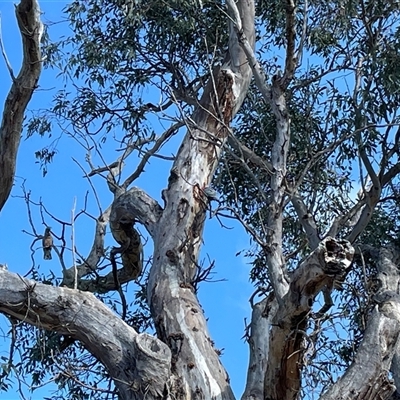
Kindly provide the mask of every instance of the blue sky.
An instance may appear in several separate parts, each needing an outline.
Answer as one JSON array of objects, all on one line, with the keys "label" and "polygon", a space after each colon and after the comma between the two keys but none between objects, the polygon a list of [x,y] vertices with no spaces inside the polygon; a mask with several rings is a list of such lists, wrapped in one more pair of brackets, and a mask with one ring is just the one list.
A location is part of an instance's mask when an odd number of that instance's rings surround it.
[{"label": "blue sky", "polygon": [[[35,136],[25,140],[24,134],[19,151],[15,183],[11,197],[0,215],[0,263],[7,263],[10,271],[25,274],[32,265],[30,246],[33,238],[21,231],[31,231],[28,221],[26,205],[20,197],[22,193],[21,186],[23,181],[27,190],[31,191],[32,200],[42,200],[53,214],[62,219],[69,221],[74,198],[77,199],[77,212],[83,207],[85,194],[90,188],[86,180],[82,178],[82,172],[77,164],[73,162],[72,156],[84,165],[85,151],[76,142],[54,130],[50,138]],[[237,396],[241,395],[245,383],[248,360],[247,344],[241,339],[244,332],[244,318],[249,322],[250,312],[248,300],[253,290],[248,279],[249,267],[244,259],[234,255],[239,251],[249,247],[249,240],[242,228],[229,219],[226,224],[234,228],[230,230],[221,228],[218,222],[214,219],[207,221],[204,242],[203,256],[216,261],[215,279],[228,279],[224,282],[203,284],[200,288],[199,297],[209,321],[209,327],[217,348],[224,348],[222,359],[231,379],[232,386]],[[0,4],[2,36],[7,56],[16,74],[21,63],[21,41],[16,22],[13,2],[2,0]],[[142,187],[160,201],[162,189],[166,187],[169,168],[163,161],[153,160],[146,168],[146,174],[134,184]],[[30,110],[45,108],[50,105],[52,95],[55,89],[63,87],[62,77],[57,77],[58,71],[52,70],[44,70],[40,80],[40,85],[29,106]],[[76,226],[76,242],[79,250],[86,255],[92,243],[93,222],[88,218],[80,220]],[[35,152],[53,141],[57,144],[57,153],[44,178],[35,157]],[[56,22],[62,19],[61,10],[68,3],[55,1],[40,1],[41,8],[44,13],[42,20]],[[42,262],[40,244],[36,244],[34,257],[43,272],[51,270],[61,277],[61,267],[54,258],[51,262]],[[1,84],[0,89],[1,111],[11,82],[4,60],[0,59]],[[104,183],[99,178],[96,182],[103,208],[109,205],[111,196]],[[50,35],[53,40],[68,32],[66,23],[50,25]],[[40,399],[51,391],[51,385],[30,395],[28,387],[25,391],[26,398]],[[33,209],[33,217],[40,233],[42,228],[38,209]],[[98,212],[92,193],[89,194],[89,207],[95,216]],[[1,399],[18,399],[19,395],[11,392],[7,394],[0,394]],[[4,331],[8,330],[5,317],[0,317],[0,328]],[[0,346],[0,356],[7,356],[8,344],[4,347]],[[113,150],[106,150],[111,158],[115,154]],[[170,145],[177,146],[177,140]],[[47,224],[53,225],[49,218]],[[71,266],[71,257],[67,261]]]}]

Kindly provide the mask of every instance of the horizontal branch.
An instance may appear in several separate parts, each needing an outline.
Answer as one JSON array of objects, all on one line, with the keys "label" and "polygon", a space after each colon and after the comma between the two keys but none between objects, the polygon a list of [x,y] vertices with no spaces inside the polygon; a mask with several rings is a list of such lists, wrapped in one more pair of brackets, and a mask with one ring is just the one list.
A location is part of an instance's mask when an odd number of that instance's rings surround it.
[{"label": "horizontal branch", "polygon": [[[138,274],[134,274],[131,269],[127,268],[126,266],[122,266],[121,268],[117,270],[117,281],[116,281],[113,270],[105,275],[98,278],[90,279],[78,279],[78,290],[85,291],[93,293],[102,294],[109,293],[107,292],[118,290],[118,286],[128,283],[137,278]],[[69,279],[67,281],[64,277],[63,284],[64,285],[72,288],[71,281],[73,284],[73,280]],[[72,269],[68,269],[69,272],[73,270]]]},{"label": "horizontal branch", "polygon": [[[104,364],[119,390],[122,399],[141,399],[146,391],[154,396],[159,396],[163,393],[165,384],[169,378],[170,372],[169,368],[171,356],[169,348],[159,340],[147,334],[139,334],[132,328],[125,323],[91,293],[71,289],[63,287],[54,287],[23,278],[19,275],[9,272],[4,268],[0,268],[0,312],[14,317],[35,326],[70,336],[78,340],[100,361]],[[132,387],[137,388],[133,392]]]}]

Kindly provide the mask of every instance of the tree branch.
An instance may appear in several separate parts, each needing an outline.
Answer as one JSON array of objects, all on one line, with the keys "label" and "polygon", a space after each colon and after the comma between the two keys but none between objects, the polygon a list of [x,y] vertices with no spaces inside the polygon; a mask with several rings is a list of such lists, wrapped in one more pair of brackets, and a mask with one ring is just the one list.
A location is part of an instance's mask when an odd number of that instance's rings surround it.
[{"label": "tree branch", "polygon": [[169,379],[171,354],[167,346],[159,340],[147,334],[138,334],[92,294],[63,287],[55,287],[35,282],[9,272],[5,268],[0,268],[0,312],[4,313],[41,328],[68,335],[82,342],[86,349],[104,364],[118,389],[121,399],[142,399],[146,392],[157,398],[164,392],[166,383]]},{"label": "tree branch", "polygon": [[291,199],[294,208],[298,216],[300,223],[305,231],[307,235],[308,240],[311,250],[313,250],[317,248],[319,244],[320,240],[317,227],[314,219],[311,213],[307,209],[306,205],[305,205],[303,200],[300,195],[294,194]]},{"label": "tree branch", "polygon": [[379,201],[381,193],[381,185],[375,186],[377,185],[372,184],[371,188],[366,192],[364,192],[365,197],[364,202],[365,200],[365,205],[361,212],[360,216],[349,235],[345,238],[351,243],[355,243],[354,242],[357,238],[364,230],[368,224],[372,217],[375,208]]},{"label": "tree branch", "polygon": [[264,399],[264,382],[269,351],[269,345],[271,328],[278,308],[277,300],[273,296],[269,296],[252,306],[252,312],[250,328],[250,336],[248,340],[250,353],[249,364],[247,375],[246,387],[241,399],[246,400]]},{"label": "tree branch", "polygon": [[[76,266],[78,281],[78,287],[82,290],[90,290],[87,285],[82,287],[80,282],[82,277],[94,272],[97,268],[99,262],[104,255],[104,240],[106,232],[106,227],[108,223],[111,211],[111,207],[108,207],[96,220],[96,225],[94,239],[89,255],[82,264]],[[75,278],[75,274],[74,267],[63,270],[63,280],[62,284],[68,287],[73,287]],[[91,290],[89,291],[96,292],[96,290]]]},{"label": "tree branch", "polygon": [[270,105],[271,98],[270,87],[266,84],[266,80],[265,75],[254,53],[254,45],[246,33],[242,26],[242,22],[239,16],[240,14],[237,7],[235,2],[232,0],[228,0],[226,1],[228,9],[232,10],[230,14],[231,21],[237,33],[239,43],[243,50],[254,76],[256,84],[260,91],[266,103]]},{"label": "tree branch", "polygon": [[[208,332],[206,319],[200,306],[193,287],[202,241],[202,234],[210,200],[205,196],[204,191],[211,183],[229,133],[230,125],[246,94],[251,80],[251,71],[238,41],[237,34],[231,29],[229,33],[229,51],[221,68],[215,68],[204,90],[198,106],[194,111],[187,126],[188,130],[176,156],[168,181],[168,186],[163,192],[165,206],[156,228],[152,232],[155,250],[147,288],[147,297],[158,335],[172,350],[173,366],[177,379],[182,387],[182,396],[189,398],[206,396],[221,400],[230,400],[234,398],[227,376]],[[255,14],[253,0],[238,0],[237,8],[243,28],[253,44],[255,36],[254,18]]]},{"label": "tree branch", "polygon": [[286,49],[285,70],[284,75],[282,78],[282,84],[283,88],[287,88],[287,87],[293,78],[297,63],[295,55],[295,49],[296,27],[296,9],[295,4],[293,0],[287,0],[286,3]]},{"label": "tree branch", "polygon": [[347,241],[339,241],[329,237],[321,241],[318,246],[300,265],[293,273],[288,291],[279,305],[270,335],[271,339],[269,346],[268,367],[265,375],[264,398],[273,399],[295,400],[299,392],[302,363],[302,357],[304,350],[302,346],[306,333],[308,317],[317,294],[326,286],[331,286],[336,277],[345,275],[348,271],[355,251]]},{"label": "tree branch", "polygon": [[131,184],[139,177],[151,156],[155,154],[166,142],[170,138],[177,133],[177,131],[185,124],[181,121],[174,124],[161,135],[156,141],[153,147],[148,151],[144,155],[142,159],[136,169],[125,181],[121,186],[126,189]]},{"label": "tree branch", "polygon": [[389,248],[382,248],[379,253],[377,282],[379,282],[379,290],[373,299],[378,303],[374,308],[368,322],[363,339],[352,364],[341,378],[322,396],[320,400],[332,400],[340,398],[343,393],[351,394],[350,399],[373,399],[378,398],[387,399],[396,389],[387,376],[393,357],[398,345],[400,328],[400,298],[398,294],[398,287],[400,279],[397,266],[400,260],[399,254],[396,250]]},{"label": "tree branch", "polygon": [[228,142],[230,146],[231,146],[237,151],[249,162],[261,168],[269,174],[272,174],[272,167],[271,163],[259,156],[252,150],[242,143],[231,133],[228,138]]},{"label": "tree branch", "polygon": [[110,224],[111,230],[117,229],[120,223],[124,224],[138,222],[145,226],[151,237],[155,237],[158,222],[162,215],[163,209],[156,200],[149,196],[146,192],[141,189],[133,186],[132,188],[116,197],[112,205],[110,220]]},{"label": "tree branch", "polygon": [[0,129],[0,210],[2,209],[10,194],[15,173],[16,161],[21,135],[23,118],[26,108],[37,85],[41,70],[42,63],[41,59],[40,44],[43,31],[43,25],[40,20],[40,11],[39,6],[36,0],[21,0],[20,4],[16,8],[16,15],[22,38],[23,52],[23,60],[21,69],[18,75],[14,80],[5,102],[2,121]]}]

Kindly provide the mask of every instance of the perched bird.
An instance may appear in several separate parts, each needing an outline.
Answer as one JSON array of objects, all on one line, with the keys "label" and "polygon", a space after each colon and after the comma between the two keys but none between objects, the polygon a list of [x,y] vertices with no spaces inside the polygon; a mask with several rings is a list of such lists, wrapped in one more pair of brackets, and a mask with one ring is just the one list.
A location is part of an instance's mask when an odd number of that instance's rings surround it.
[{"label": "perched bird", "polygon": [[218,194],[216,190],[210,186],[206,187],[204,187],[203,190],[204,195],[206,196],[209,201],[218,201]]},{"label": "perched bird", "polygon": [[51,229],[50,227],[46,227],[43,239],[42,238],[42,243],[44,255],[43,256],[44,260],[51,260],[52,258],[51,251],[53,244],[53,239],[51,233]]}]

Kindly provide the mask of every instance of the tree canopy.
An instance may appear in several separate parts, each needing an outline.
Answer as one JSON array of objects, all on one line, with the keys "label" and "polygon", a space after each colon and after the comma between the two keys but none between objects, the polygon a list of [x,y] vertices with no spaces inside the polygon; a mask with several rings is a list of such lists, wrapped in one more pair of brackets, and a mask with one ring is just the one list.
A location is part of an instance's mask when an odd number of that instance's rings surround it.
[{"label": "tree canopy", "polygon": [[[23,41],[23,65],[17,77],[7,63],[12,86],[5,103],[0,134],[0,211],[16,188],[12,189],[21,135],[28,140],[41,136],[45,145],[34,153],[45,180],[55,158],[78,147],[83,157],[71,160],[81,171],[88,189],[82,209],[73,204],[70,219],[61,218],[24,183],[21,197],[27,209],[26,234],[32,235],[31,264],[23,276],[14,273],[3,248],[0,272],[0,311],[9,318],[11,347],[0,376],[0,390],[8,391],[16,378],[30,374],[35,388],[52,379],[60,390],[50,398],[91,399],[235,399],[231,384],[207,325],[206,312],[199,303],[198,291],[218,274],[218,265],[202,256],[204,226],[214,219],[221,244],[232,222],[249,240],[243,255],[251,267],[249,279],[254,288],[244,332],[249,351],[248,371],[242,400],[347,399],[400,399],[399,338],[400,319],[399,286],[399,189],[400,30],[398,1],[318,1],[186,0],[176,1],[76,0],[65,6],[63,19],[69,33],[54,41],[51,24],[44,27],[36,0],[20,0],[16,14]],[[53,70],[57,73],[51,106],[27,111],[28,104],[42,77]],[[58,269],[43,270],[42,256],[56,260]],[[89,251],[76,238],[90,237]],[[149,193],[148,182],[157,182]]]}]

